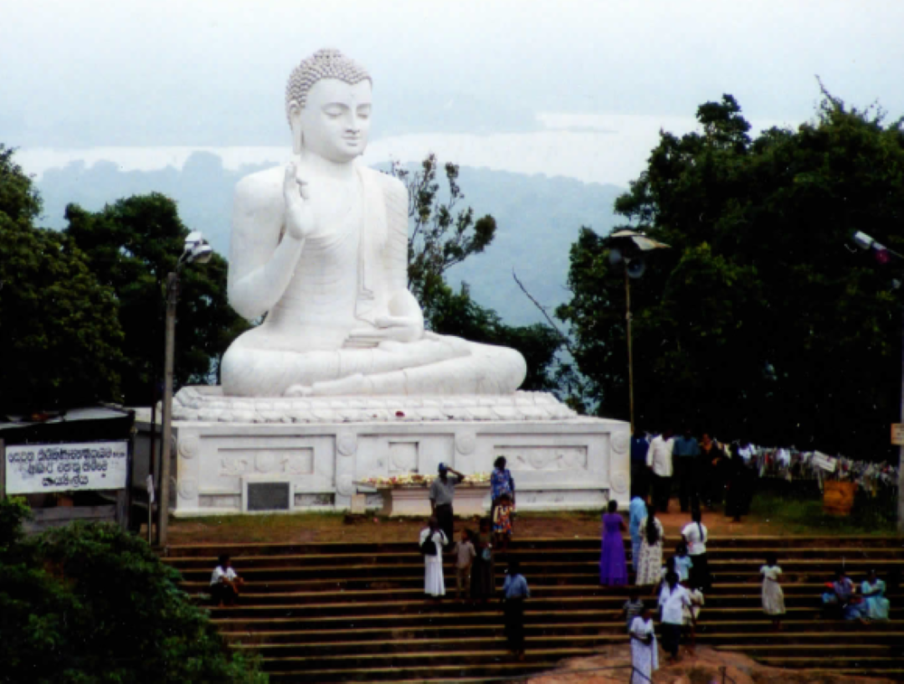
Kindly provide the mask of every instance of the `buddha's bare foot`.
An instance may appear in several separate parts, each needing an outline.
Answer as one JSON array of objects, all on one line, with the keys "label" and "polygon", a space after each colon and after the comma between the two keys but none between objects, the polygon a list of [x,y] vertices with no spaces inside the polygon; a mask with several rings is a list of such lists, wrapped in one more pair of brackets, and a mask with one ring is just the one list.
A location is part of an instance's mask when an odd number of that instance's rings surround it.
[{"label": "buddha's bare foot", "polygon": [[301,385],[292,385],[286,390],[284,395],[288,397],[304,397],[313,395],[314,392],[312,387]]}]

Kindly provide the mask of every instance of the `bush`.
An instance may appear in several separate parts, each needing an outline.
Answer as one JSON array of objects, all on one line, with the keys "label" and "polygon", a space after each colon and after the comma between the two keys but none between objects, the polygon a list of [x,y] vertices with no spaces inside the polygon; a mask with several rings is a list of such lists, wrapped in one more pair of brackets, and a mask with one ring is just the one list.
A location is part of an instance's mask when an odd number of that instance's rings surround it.
[{"label": "bush", "polygon": [[53,530],[27,542],[17,536],[18,523],[26,510],[18,503],[2,501],[0,505],[0,638],[0,682],[73,683],[230,682],[245,684],[266,682],[267,676],[257,671],[257,663],[230,653],[203,610],[197,608],[177,586],[179,573],[163,564],[146,543],[109,524],[74,524]]}]

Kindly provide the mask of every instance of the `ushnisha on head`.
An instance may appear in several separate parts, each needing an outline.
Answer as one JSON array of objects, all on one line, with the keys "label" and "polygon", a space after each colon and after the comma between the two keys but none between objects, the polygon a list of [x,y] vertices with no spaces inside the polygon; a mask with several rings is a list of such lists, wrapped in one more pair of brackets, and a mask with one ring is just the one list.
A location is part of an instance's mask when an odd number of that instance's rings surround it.
[{"label": "ushnisha on head", "polygon": [[335,49],[322,49],[300,62],[291,73],[286,88],[285,100],[286,114],[293,136],[293,148],[296,155],[307,149],[332,161],[347,161],[363,153],[366,144],[370,113],[372,79],[364,68]]},{"label": "ushnisha on head", "polygon": [[291,73],[286,87],[285,102],[287,118],[291,126],[291,106],[294,101],[300,109],[304,109],[307,103],[308,94],[314,84],[323,79],[335,79],[350,85],[354,85],[367,80],[372,83],[372,79],[363,66],[344,56],[339,50],[327,48],[319,50],[299,63]]}]

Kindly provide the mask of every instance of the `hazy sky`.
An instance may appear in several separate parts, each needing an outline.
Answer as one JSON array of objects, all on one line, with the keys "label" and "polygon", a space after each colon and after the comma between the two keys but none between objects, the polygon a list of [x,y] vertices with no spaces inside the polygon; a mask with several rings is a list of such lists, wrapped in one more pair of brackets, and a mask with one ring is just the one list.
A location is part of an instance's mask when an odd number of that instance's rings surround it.
[{"label": "hazy sky", "polygon": [[[774,123],[795,125],[812,116],[819,96],[817,73],[832,93],[862,107],[878,100],[893,118],[904,115],[904,40],[904,3],[896,0],[644,1],[567,0],[465,1],[151,0],[4,0],[0,5],[0,141],[21,148],[26,168],[50,148],[289,146],[282,103],[285,80],[294,64],[320,47],[335,46],[367,66],[375,81],[374,153],[415,157],[428,146],[457,151],[457,161],[530,172],[562,168],[583,179],[622,183],[639,170],[661,126],[688,128],[698,104],[732,92],[757,128]],[[594,155],[619,157],[600,166]],[[578,128],[555,139],[549,132]]]}]

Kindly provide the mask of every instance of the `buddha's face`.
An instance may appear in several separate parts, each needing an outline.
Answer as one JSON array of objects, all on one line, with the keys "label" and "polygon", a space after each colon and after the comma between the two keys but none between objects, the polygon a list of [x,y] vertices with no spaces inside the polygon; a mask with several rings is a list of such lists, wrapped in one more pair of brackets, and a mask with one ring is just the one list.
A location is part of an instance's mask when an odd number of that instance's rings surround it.
[{"label": "buddha's face", "polygon": [[308,153],[312,153],[337,163],[349,162],[364,152],[368,138],[371,110],[371,83],[366,80],[353,85],[334,79],[322,79],[314,84],[309,91],[304,109],[290,103],[290,118],[296,145]]}]

